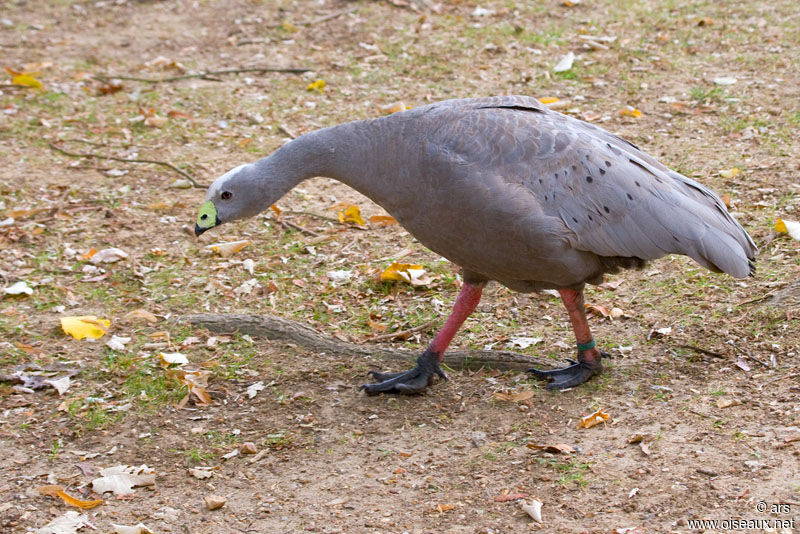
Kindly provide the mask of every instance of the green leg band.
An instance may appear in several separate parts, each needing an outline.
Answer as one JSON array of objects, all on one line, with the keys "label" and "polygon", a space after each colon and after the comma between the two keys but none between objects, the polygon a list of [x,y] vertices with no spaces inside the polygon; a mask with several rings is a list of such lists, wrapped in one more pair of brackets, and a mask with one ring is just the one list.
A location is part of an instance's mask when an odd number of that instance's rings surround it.
[{"label": "green leg band", "polygon": [[584,351],[589,350],[593,348],[595,348],[596,345],[594,340],[592,339],[590,342],[586,343],[578,343],[577,346],[578,351]]}]

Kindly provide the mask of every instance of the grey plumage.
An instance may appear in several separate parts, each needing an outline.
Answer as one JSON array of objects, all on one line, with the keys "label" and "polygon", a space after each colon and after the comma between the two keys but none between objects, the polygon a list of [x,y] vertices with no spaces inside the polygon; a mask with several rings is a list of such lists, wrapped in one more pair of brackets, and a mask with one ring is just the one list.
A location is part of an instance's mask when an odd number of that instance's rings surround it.
[{"label": "grey plumage", "polygon": [[[496,280],[518,291],[579,286],[600,281],[604,272],[635,266],[671,253],[686,254],[709,269],[743,277],[751,273],[756,246],[715,193],[704,186],[665,167],[631,143],[595,126],[552,111],[535,99],[522,96],[497,97],[446,101],[372,120],[358,121],[316,131],[298,138],[257,163],[243,166],[219,179],[210,189],[208,199],[216,202],[221,221],[251,215],[266,208],[302,180],[315,175],[330,176],[348,184],[380,204],[427,247],[482,278]],[[214,194],[245,184],[228,213]]]},{"label": "grey plumage", "polygon": [[376,119],[348,123],[312,132],[284,145],[270,156],[230,171],[212,184],[199,214],[195,230],[198,235],[221,222],[258,214],[303,180],[316,175],[336,178],[380,204],[424,245],[462,267],[465,279],[448,320],[411,369],[400,373],[370,372],[378,382],[361,386],[368,393],[416,393],[428,386],[435,376],[445,377],[438,362],[461,324],[477,306],[483,286],[491,279],[520,292],[557,288],[569,314],[577,342],[577,361],[566,368],[546,371],[530,369],[535,376],[549,380],[548,388],[563,389],[575,387],[601,372],[604,353],[595,346],[585,314],[582,289],[586,283],[599,283],[607,272],[641,266],[668,253],[686,254],[707,268],[742,278],[753,272],[756,246],[715,193],[706,187],[669,169],[629,142],[595,126],[549,110],[537,100],[521,96],[446,101]]}]

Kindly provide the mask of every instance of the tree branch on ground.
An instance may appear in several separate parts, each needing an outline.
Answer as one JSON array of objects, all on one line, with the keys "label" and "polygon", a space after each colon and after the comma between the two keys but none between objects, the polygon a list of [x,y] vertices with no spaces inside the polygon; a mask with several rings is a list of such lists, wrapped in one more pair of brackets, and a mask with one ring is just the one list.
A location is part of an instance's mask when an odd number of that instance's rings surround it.
[{"label": "tree branch on ground", "polygon": [[119,75],[94,75],[93,77],[101,81],[118,80],[135,81],[154,84],[161,83],[178,81],[188,79],[204,79],[212,81],[220,81],[211,77],[216,75],[220,75],[242,73],[262,73],[266,72],[299,73],[311,72],[313,69],[308,68],[280,67],[260,67],[258,68],[245,68],[227,69],[212,71],[204,71],[196,73],[180,75],[162,78],[149,78]]},{"label": "tree branch on ground", "polygon": [[123,158],[114,156],[104,155],[93,153],[78,153],[70,152],[51,142],[48,144],[51,149],[69,157],[105,160],[109,160],[128,163],[148,163],[166,167],[178,173],[189,181],[193,187],[206,189],[208,185],[198,183],[193,176],[170,163],[162,161],[136,158]]},{"label": "tree branch on ground", "polygon": [[[310,351],[320,354],[331,355],[365,356],[383,360],[411,362],[422,352],[351,343],[328,337],[301,323],[274,316],[262,314],[197,314],[184,317],[183,320],[193,325],[205,328],[214,333],[238,333],[275,340],[290,342]],[[551,360],[539,358],[535,359],[523,354],[506,351],[472,350],[453,350],[445,353],[444,363],[453,368],[465,368],[474,370],[486,367],[504,370],[526,370],[537,364],[553,364]]]}]

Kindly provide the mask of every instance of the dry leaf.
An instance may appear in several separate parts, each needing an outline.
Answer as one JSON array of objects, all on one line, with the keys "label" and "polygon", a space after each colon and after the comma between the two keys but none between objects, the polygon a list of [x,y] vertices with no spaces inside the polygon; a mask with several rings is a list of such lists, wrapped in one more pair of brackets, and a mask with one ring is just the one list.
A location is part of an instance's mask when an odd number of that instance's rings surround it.
[{"label": "dry leaf", "polygon": [[734,168],[719,170],[718,173],[721,177],[728,179],[732,178],[740,174],[740,169],[736,167],[732,167]]},{"label": "dry leaf", "polygon": [[522,493],[503,493],[505,494],[495,496],[493,499],[496,502],[506,502],[524,499],[528,497],[528,494]]},{"label": "dry leaf", "polygon": [[158,318],[150,312],[143,309],[137,309],[127,313],[123,318],[130,321],[135,320],[142,320],[152,324],[158,322]]},{"label": "dry leaf", "polygon": [[309,84],[306,88],[307,91],[316,91],[320,93],[324,92],[326,85],[326,81],[319,79]]},{"label": "dry leaf", "polygon": [[422,265],[408,264],[404,264],[395,262],[380,273],[380,280],[385,281],[403,281],[411,284],[415,286],[424,286],[430,284],[434,279],[427,275]]},{"label": "dry leaf", "polygon": [[76,511],[69,510],[63,515],[53,520],[43,527],[35,530],[33,534],[61,534],[74,533],[86,526],[88,526],[93,529],[96,528],[90,523],[87,514],[80,514]]},{"label": "dry leaf", "polygon": [[581,418],[577,428],[583,428],[587,429],[592,427],[598,424],[610,420],[610,415],[606,414],[601,408],[595,412],[591,414]]},{"label": "dry leaf", "polygon": [[586,303],[585,306],[586,310],[596,315],[606,318],[610,318],[611,314],[609,310],[605,307],[601,305],[593,305]]},{"label": "dry leaf", "polygon": [[57,485],[43,485],[36,488],[39,494],[53,497],[57,497],[59,491],[63,491],[63,486]]},{"label": "dry leaf", "polygon": [[556,73],[569,71],[572,68],[575,57],[575,55],[573,52],[569,52],[562,57],[553,69]]},{"label": "dry leaf", "polygon": [[363,226],[365,223],[360,213],[359,207],[355,205],[351,205],[344,210],[340,210],[338,214],[339,221],[342,223],[350,222],[358,225]]},{"label": "dry leaf", "polygon": [[69,317],[62,317],[60,320],[63,331],[78,340],[88,337],[96,339],[102,337],[110,326],[110,321],[105,319],[99,319],[95,316],[71,316]]},{"label": "dry leaf", "polygon": [[501,392],[496,392],[493,394],[493,398],[500,401],[518,402],[522,401],[527,400],[533,397],[535,391],[529,390],[525,390],[520,392],[507,391]]},{"label": "dry leaf", "polygon": [[437,504],[435,508],[435,510],[441,514],[442,513],[450,511],[456,508],[455,507],[455,506],[451,504]]},{"label": "dry leaf", "polygon": [[12,84],[31,88],[38,89],[42,89],[42,85],[40,81],[35,78],[30,74],[21,73],[12,77]]},{"label": "dry leaf", "polygon": [[171,365],[182,365],[190,363],[188,359],[184,354],[180,353],[168,353],[160,352],[159,355],[161,362],[162,367],[167,367]]},{"label": "dry leaf", "polygon": [[155,484],[155,471],[145,465],[137,466],[119,465],[101,470],[101,477],[97,478],[92,481],[92,488],[94,492],[100,495],[106,492],[112,492],[116,495],[126,495],[131,493],[133,487],[144,486],[151,486]]},{"label": "dry leaf", "polygon": [[536,451],[540,451],[555,454],[570,454],[575,452],[575,449],[567,444],[560,443],[553,445],[540,445],[532,443],[527,443],[526,447]]},{"label": "dry leaf", "polygon": [[104,503],[102,499],[86,501],[78,499],[69,495],[62,490],[56,491],[56,495],[62,499],[67,505],[73,506],[84,510],[91,509],[100,505]]},{"label": "dry leaf", "polygon": [[3,289],[3,293],[5,294],[14,296],[23,294],[28,295],[33,295],[33,289],[29,287],[26,281],[18,281],[10,286]]},{"label": "dry leaf", "polygon": [[784,220],[779,218],[776,223],[774,229],[779,233],[786,233],[794,239],[800,241],[800,223],[794,221]]},{"label": "dry leaf", "polygon": [[90,263],[97,265],[101,263],[113,263],[128,257],[128,254],[121,249],[112,247],[100,250],[93,254],[89,259]]},{"label": "dry leaf", "polygon": [[213,467],[197,467],[190,469],[189,473],[195,478],[200,480],[212,477],[213,473]]},{"label": "dry leaf", "polygon": [[154,534],[154,532],[142,523],[133,526],[119,525],[111,523],[111,525],[114,530],[114,534]]},{"label": "dry leaf", "polygon": [[542,519],[541,510],[543,503],[540,501],[534,499],[528,504],[523,503],[521,507],[524,512],[525,512],[535,521],[540,524],[542,523]]},{"label": "dry leaf", "polygon": [[627,106],[618,111],[619,115],[637,118],[642,116],[642,112],[635,108],[631,106]]},{"label": "dry leaf", "polygon": [[50,379],[44,380],[44,383],[49,385],[53,387],[58,392],[59,396],[63,395],[69,388],[72,383],[70,376],[67,375],[59,379]]},{"label": "dry leaf", "polygon": [[559,98],[555,97],[542,97],[538,99],[541,103],[546,105],[555,103],[559,101]]},{"label": "dry leaf", "polygon": [[166,117],[156,115],[152,115],[146,117],[144,121],[145,125],[151,127],[156,128],[160,128],[164,126],[168,122],[168,118]]},{"label": "dry leaf", "polygon": [[386,215],[374,215],[369,217],[370,223],[375,224],[379,226],[386,226],[398,224],[398,221],[393,217]]},{"label": "dry leaf", "polygon": [[390,114],[405,110],[407,109],[405,105],[402,101],[398,101],[391,104],[384,106],[380,107],[379,109],[382,114]]},{"label": "dry leaf", "polygon": [[241,241],[213,243],[204,247],[218,253],[221,257],[226,258],[231,256],[249,244],[250,244],[250,240],[239,240]]}]

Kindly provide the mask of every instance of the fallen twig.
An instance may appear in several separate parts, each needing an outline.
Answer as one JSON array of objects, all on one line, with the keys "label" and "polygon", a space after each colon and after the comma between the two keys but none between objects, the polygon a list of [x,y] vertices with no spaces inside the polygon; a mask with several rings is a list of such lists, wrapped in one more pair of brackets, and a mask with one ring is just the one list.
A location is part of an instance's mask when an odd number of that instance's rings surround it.
[{"label": "fallen twig", "polygon": [[[367,345],[345,342],[323,335],[311,328],[298,322],[268,315],[240,314],[221,315],[217,314],[200,314],[187,316],[183,320],[216,333],[238,332],[254,336],[260,336],[272,340],[283,340],[293,343],[317,354],[359,356],[367,356],[381,359],[408,362],[417,357],[419,353],[401,349],[388,349],[373,345]],[[445,353],[444,363],[454,368],[464,368],[477,369],[484,367],[507,369],[526,370],[537,364],[546,364],[549,360],[537,360],[528,356],[512,352],[480,350],[455,350]]]},{"label": "fallen twig", "polygon": [[296,23],[296,25],[303,26],[313,26],[322,22],[324,22],[340,16],[348,14],[355,11],[356,9],[355,7],[351,7],[346,9],[335,12],[310,20]]},{"label": "fallen twig", "polygon": [[289,221],[280,220],[276,221],[283,226],[292,228],[307,234],[313,237],[320,237],[321,234],[315,232],[295,223]]},{"label": "fallen twig", "polygon": [[94,75],[94,78],[103,81],[116,79],[120,80],[135,81],[154,84],[195,78],[206,79],[213,81],[220,81],[210,77],[212,76],[228,74],[254,72],[269,72],[302,73],[309,72],[313,69],[306,68],[260,67],[262,68],[248,68],[226,69],[214,71],[205,71],[197,73],[161,78],[148,78],[119,75],[115,76],[109,75]]},{"label": "fallen twig", "polygon": [[285,125],[281,124],[277,126],[278,131],[285,133],[288,136],[293,139],[297,139],[297,135]]},{"label": "fallen twig", "polygon": [[705,349],[691,345],[685,344],[683,345],[679,345],[679,348],[683,348],[692,350],[700,353],[719,358],[724,359],[728,359],[725,355]]},{"label": "fallen twig", "polygon": [[191,183],[193,187],[200,188],[207,188],[208,186],[197,182],[190,174],[167,162],[157,160],[126,158],[90,153],[76,153],[70,152],[50,142],[49,147],[53,150],[70,157],[77,157],[95,159],[110,160],[129,163],[148,163],[163,166],[169,168],[183,176]]},{"label": "fallen twig", "polygon": [[396,331],[391,333],[379,335],[367,338],[366,341],[373,342],[388,340],[393,339],[404,336],[407,336],[414,333],[425,330],[429,328],[435,324],[435,321],[431,321],[409,329],[400,331]]},{"label": "fallen twig", "polygon": [[785,375],[768,381],[760,385],[759,385],[758,389],[760,390],[764,388],[764,387],[768,385],[782,380],[791,378],[800,377],[800,373],[794,373],[786,375]]},{"label": "fallen twig", "polygon": [[285,210],[281,212],[283,213],[293,215],[304,215],[317,218],[328,221],[333,222],[339,222],[339,220],[335,218],[320,214],[318,214],[313,212],[305,211],[289,210]]}]

